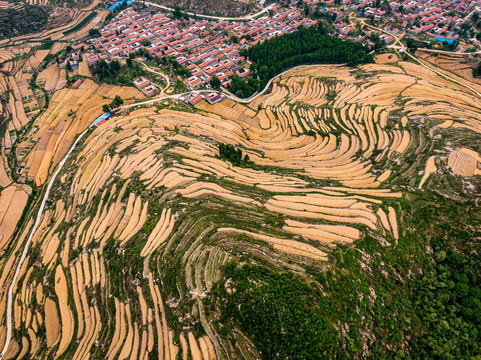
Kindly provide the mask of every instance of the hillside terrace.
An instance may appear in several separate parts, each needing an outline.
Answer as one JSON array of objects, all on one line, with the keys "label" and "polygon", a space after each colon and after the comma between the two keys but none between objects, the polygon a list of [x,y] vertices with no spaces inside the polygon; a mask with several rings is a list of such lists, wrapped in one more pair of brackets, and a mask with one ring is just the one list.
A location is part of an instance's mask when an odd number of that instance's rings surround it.
[{"label": "hillside terrace", "polygon": [[[185,81],[192,88],[208,83],[214,74],[220,79],[223,86],[229,85],[232,75],[244,77],[249,76],[248,64],[245,58],[240,55],[241,49],[250,47],[271,38],[295,31],[300,25],[309,26],[317,25],[317,21],[304,17],[302,12],[294,6],[289,8],[281,8],[279,4],[275,9],[276,13],[271,17],[267,15],[247,22],[202,20],[192,19],[185,21],[173,18],[171,14],[158,13],[152,14],[148,8],[138,12],[131,7],[122,11],[105,27],[101,31],[101,36],[93,40],[97,54],[89,57],[89,64],[93,64],[99,58],[110,59],[126,56],[142,47],[148,39],[150,43],[145,49],[155,56],[170,56],[175,57],[179,64],[186,66],[193,74]],[[236,37],[238,41],[231,41],[232,36]]]}]

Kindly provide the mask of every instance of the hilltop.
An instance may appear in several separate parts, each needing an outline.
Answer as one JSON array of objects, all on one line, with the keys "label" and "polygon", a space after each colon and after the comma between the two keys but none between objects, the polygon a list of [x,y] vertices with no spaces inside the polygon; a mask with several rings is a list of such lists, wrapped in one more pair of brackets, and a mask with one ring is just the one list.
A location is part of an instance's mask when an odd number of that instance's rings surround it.
[{"label": "hilltop", "polygon": [[[481,83],[477,55],[418,47],[423,31],[413,41],[409,33],[419,28],[412,16],[415,8],[395,6],[388,12],[389,2],[357,5],[310,1],[290,3],[185,1],[172,10],[143,3],[79,3],[51,1],[6,6],[24,16],[16,28],[6,27],[0,55],[0,330],[0,358],[5,359],[363,359],[475,359],[481,352],[481,213],[478,206],[481,193]],[[463,18],[452,16],[437,27],[455,35],[472,36],[460,26],[477,19],[474,10]],[[418,10],[423,17],[447,16],[453,9],[468,11],[472,0]],[[216,16],[186,14],[186,8],[218,15],[244,13],[234,20]],[[49,17],[33,16],[41,10]]]},{"label": "hilltop", "polygon": [[[311,66],[291,71],[274,81],[270,91],[245,105],[226,99],[212,106],[203,100],[195,106],[172,101],[125,112],[88,131],[59,173],[19,278],[15,317],[16,329],[9,354],[72,356],[101,358],[159,356],[167,358],[243,358],[276,357],[308,358],[366,356],[387,357],[390,352],[428,358],[442,350],[451,357],[478,352],[476,309],[470,315],[456,308],[449,314],[418,305],[421,298],[435,301],[445,290],[437,285],[431,294],[415,284],[442,281],[427,270],[449,266],[453,283],[466,300],[479,289],[478,257],[469,255],[480,234],[473,231],[480,221],[473,202],[481,186],[478,167],[479,155],[480,108],[477,96],[413,63],[401,61],[386,65],[368,64],[356,68]],[[467,331],[454,348],[447,350],[442,328],[430,327],[428,319],[433,310],[456,331]],[[32,223],[28,217],[18,235],[25,238]],[[428,346],[421,340],[424,335],[440,339]],[[2,264],[4,277],[13,269],[10,262]],[[446,298],[442,306],[451,307],[454,298]],[[473,174],[465,171],[474,163]],[[46,314],[42,319],[28,314]]]}]

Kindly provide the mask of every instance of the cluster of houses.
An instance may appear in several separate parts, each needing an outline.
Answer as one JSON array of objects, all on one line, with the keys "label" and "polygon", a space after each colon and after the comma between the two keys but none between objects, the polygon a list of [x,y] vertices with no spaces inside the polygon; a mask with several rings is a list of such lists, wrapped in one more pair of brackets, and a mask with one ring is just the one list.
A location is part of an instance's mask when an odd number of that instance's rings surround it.
[{"label": "cluster of houses", "polygon": [[148,8],[141,11],[137,11],[130,7],[122,11],[105,27],[101,31],[101,36],[94,39],[95,54],[91,55],[87,60],[90,65],[101,59],[108,61],[116,57],[124,57],[142,47],[155,56],[174,56],[178,63],[190,69],[191,75],[186,81],[189,87],[194,88],[209,82],[212,77],[216,76],[224,87],[229,84],[232,76],[246,77],[250,75],[249,65],[241,54],[241,50],[273,37],[296,31],[299,26],[314,26],[317,22],[304,16],[301,10],[276,5],[273,9],[276,13],[271,16],[267,15],[247,22],[222,20],[175,19],[171,14],[159,13],[152,14]]},{"label": "cluster of houses", "polygon": [[[387,24],[385,29],[395,34],[400,30],[406,31],[415,37],[427,40],[435,40],[442,42],[453,43],[459,36],[458,32],[462,24],[469,21],[468,14],[480,11],[481,3],[479,0],[462,0],[458,1],[444,0],[387,0],[389,8],[385,6],[373,7],[373,2],[370,0],[359,1],[345,0],[341,3],[348,5],[349,10],[362,11],[366,17],[372,16],[382,23]],[[470,39],[472,44],[477,45],[481,45],[478,39]],[[388,42],[393,41],[392,37],[384,40]]]},{"label": "cluster of houses", "polygon": [[[269,12],[249,21],[218,20],[174,18],[174,14],[157,12],[155,8],[146,8],[139,10],[130,7],[120,12],[100,31],[101,35],[91,41],[79,43],[73,47],[74,53],[69,61],[72,69],[78,68],[79,54],[85,50],[90,50],[83,58],[91,65],[102,59],[108,62],[116,58],[126,57],[131,53],[143,48],[155,56],[170,56],[175,58],[178,63],[189,69],[191,74],[184,82],[192,89],[207,84],[214,75],[220,80],[222,86],[227,86],[234,75],[244,78],[250,76],[249,63],[242,55],[242,50],[274,37],[294,32],[301,26],[310,27],[316,25],[317,21],[307,16],[306,7],[318,9],[328,15],[336,14],[336,19],[332,24],[340,38],[350,38],[372,46],[368,30],[362,36],[345,15],[360,13],[367,17],[374,17],[384,29],[392,34],[376,34],[388,45],[400,31],[410,33],[416,38],[451,43],[458,38],[458,31],[463,23],[468,22],[473,13],[481,10],[481,0],[383,0],[379,1],[367,0],[328,0],[320,3],[320,0],[304,0],[300,6],[298,0],[288,0],[282,5],[277,3],[270,8]],[[154,96],[158,90],[148,79],[143,78],[135,80],[134,85],[147,96]],[[256,0],[256,6],[259,10],[265,6],[264,0]],[[470,44],[481,45],[478,39],[470,39]]]},{"label": "cluster of houses", "polygon": [[141,76],[133,80],[133,85],[139,90],[144,93],[145,96],[150,97],[154,96],[155,95],[159,92],[159,89],[145,77]]},{"label": "cluster of houses", "polygon": [[226,97],[220,93],[213,91],[206,91],[201,93],[193,92],[191,92],[183,95],[178,99],[180,100],[190,104],[195,105],[203,99],[212,105],[223,100]]}]

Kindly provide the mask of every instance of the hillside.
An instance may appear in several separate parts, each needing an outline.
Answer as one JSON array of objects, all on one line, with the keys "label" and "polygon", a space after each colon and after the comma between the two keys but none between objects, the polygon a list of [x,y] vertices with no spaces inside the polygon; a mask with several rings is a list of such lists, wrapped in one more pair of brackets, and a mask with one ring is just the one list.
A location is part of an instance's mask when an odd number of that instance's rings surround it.
[{"label": "hillside", "polygon": [[[400,61],[389,65],[368,64],[353,68],[330,66],[311,66],[293,70],[274,81],[269,92],[244,105],[228,99],[212,106],[201,100],[195,107],[174,101],[129,110],[86,132],[56,179],[18,281],[14,305],[15,330],[7,358],[101,358],[240,359],[393,358],[465,358],[481,352],[479,246],[481,218],[477,206],[481,185],[480,155],[481,109],[477,96],[413,63]],[[80,92],[64,89],[49,113],[73,113],[72,119],[80,119],[77,134],[87,127],[80,111],[91,116],[87,105],[64,107],[82,96],[98,106],[102,90],[86,85]],[[52,145],[40,142],[33,145],[32,154],[46,154],[58,163],[60,150],[67,147],[54,140],[64,131],[50,123],[50,114],[45,113],[43,131],[50,132]],[[0,264],[1,279],[11,279],[14,268],[13,246]],[[19,232],[16,240],[27,238],[38,204]],[[37,184],[45,181],[46,167],[36,173]],[[5,309],[6,290],[0,292],[0,310]],[[0,346],[6,329],[0,326]]]},{"label": "hillside", "polygon": [[11,37],[42,30],[48,25],[48,16],[49,9],[45,7],[41,6],[26,4],[20,4],[16,5],[12,3],[2,2],[0,9],[0,38]]},{"label": "hillside", "polygon": [[79,11],[93,2],[89,0],[83,1],[37,1],[34,0],[30,1],[17,1],[13,2],[7,1],[0,1],[0,39],[17,37],[38,32],[40,36],[42,31],[56,29],[61,29],[67,25],[75,26],[77,22],[89,15],[92,11],[88,10],[84,12]]},{"label": "hillside", "polygon": [[241,16],[249,13],[254,7],[253,1],[245,0],[224,0],[222,1],[208,0],[154,0],[153,3],[157,3],[161,5],[175,7],[179,7],[182,9],[188,10],[194,13],[209,15],[228,16]]}]

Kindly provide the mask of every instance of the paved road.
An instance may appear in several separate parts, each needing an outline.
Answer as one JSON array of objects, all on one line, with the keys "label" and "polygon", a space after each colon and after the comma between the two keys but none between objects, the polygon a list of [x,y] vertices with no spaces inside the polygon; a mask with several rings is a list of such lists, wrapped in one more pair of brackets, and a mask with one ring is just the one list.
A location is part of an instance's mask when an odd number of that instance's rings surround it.
[{"label": "paved road", "polygon": [[[70,157],[75,147],[87,132],[89,128],[86,128],[77,138],[66,155],[64,157],[59,164],[57,169],[50,180],[38,211],[35,223],[24,246],[23,251],[12,280],[8,290],[7,305],[6,311],[7,319],[7,332],[3,349],[0,355],[0,359],[4,357],[10,343],[12,334],[12,315],[13,295],[13,290],[17,282],[22,265],[24,262],[30,246],[33,237],[40,223],[44,208],[54,182],[57,176],[63,167],[68,157]],[[11,255],[15,257],[15,254]]]},{"label": "paved road", "polygon": [[[249,15],[241,17],[223,17],[207,15],[194,13],[182,10],[182,12],[190,16],[195,16],[201,18],[211,19],[218,20],[244,21],[251,20],[261,15],[271,9],[275,4],[271,4],[262,10],[254,14]],[[167,11],[171,12],[175,9],[169,7],[145,1],[144,0],[144,4],[151,6],[157,7]]]},{"label": "paved road", "polygon": [[[459,52],[443,50],[434,49],[422,48],[418,48],[419,51],[435,53],[438,53],[452,55],[459,55],[457,56],[470,55],[481,54],[481,50],[474,52]],[[393,45],[389,45],[386,47],[393,49],[402,49],[403,51],[407,50],[405,46]]]},{"label": "paved road", "polygon": [[139,102],[131,104],[123,105],[117,109],[131,108],[137,106],[153,103],[161,101],[168,99],[178,99],[181,97],[190,93],[201,94],[208,92],[214,92],[222,95],[230,99],[240,103],[249,103],[258,97],[262,95],[267,91],[274,80],[293,70],[314,66],[329,67],[335,66],[333,67],[345,66],[346,63],[343,64],[331,64],[309,65],[302,65],[291,68],[277,75],[268,81],[266,85],[263,90],[255,94],[248,98],[240,98],[236,96],[230,92],[226,89],[222,89],[221,91],[215,90],[193,90],[185,93],[168,95],[157,97],[152,99]]},{"label": "paved road", "polygon": [[441,72],[427,65],[415,56],[407,51],[407,49],[401,41],[400,38],[393,34],[378,27],[371,25],[367,24],[363,21],[362,21],[366,26],[384,33],[394,37],[395,42],[399,44],[399,48],[403,50],[403,52],[417,62],[422,66],[438,75],[443,77],[455,83],[464,87],[477,95],[481,98],[481,93],[472,87],[468,85],[453,78],[447,74]]}]

